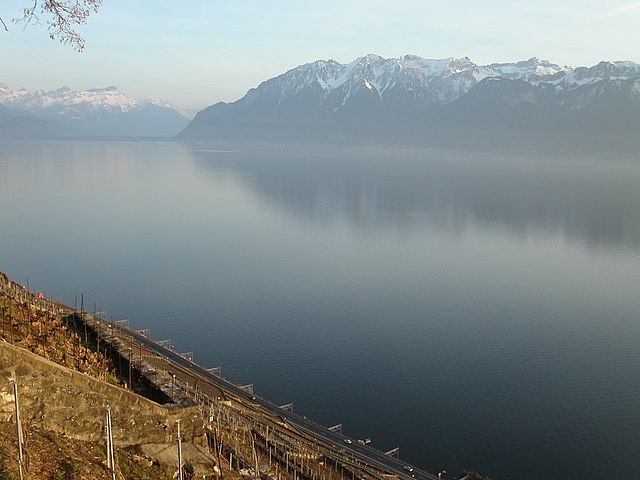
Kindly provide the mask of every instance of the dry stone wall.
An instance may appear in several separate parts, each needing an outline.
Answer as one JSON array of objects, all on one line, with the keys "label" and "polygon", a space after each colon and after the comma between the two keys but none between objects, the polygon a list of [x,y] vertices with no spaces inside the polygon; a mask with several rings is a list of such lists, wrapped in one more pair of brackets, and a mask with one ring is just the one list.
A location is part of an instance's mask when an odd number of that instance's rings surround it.
[{"label": "dry stone wall", "polygon": [[0,340],[0,420],[13,422],[14,414],[13,391],[11,377],[14,372],[18,381],[21,416],[23,423],[81,440],[100,441],[103,437],[103,429],[106,405],[111,407],[114,442],[116,446],[136,445],[150,443],[173,443],[177,434],[176,421],[180,420],[183,440],[202,446],[206,445],[204,423],[198,407],[179,408],[161,405],[119,387],[67,368]]}]

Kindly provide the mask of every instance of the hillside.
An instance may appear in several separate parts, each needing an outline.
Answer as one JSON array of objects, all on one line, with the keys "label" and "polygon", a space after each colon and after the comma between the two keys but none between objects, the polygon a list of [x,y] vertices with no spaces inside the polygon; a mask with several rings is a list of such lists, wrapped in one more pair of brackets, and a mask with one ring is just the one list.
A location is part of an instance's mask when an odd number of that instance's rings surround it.
[{"label": "hillside", "polygon": [[[28,473],[29,478],[44,480],[69,480],[73,479],[102,480],[110,480],[111,476],[106,470],[106,456],[103,444],[79,441],[57,434],[33,428],[28,428],[24,437],[28,439],[27,450]],[[173,476],[163,468],[140,455],[135,448],[118,450],[119,478],[142,480],[160,480],[169,479]],[[19,478],[15,452],[15,424],[5,421],[0,421],[0,480],[15,480]]]},{"label": "hillside", "polygon": [[[103,396],[118,413],[114,426],[123,422],[128,426],[123,433],[114,432],[117,438],[116,453],[119,479],[170,479],[175,470],[175,455],[163,456],[143,454],[140,446],[135,444],[135,438],[151,438],[163,442],[164,438],[150,431],[145,417],[154,418],[152,424],[162,420],[162,410],[150,403],[142,403],[142,410],[136,410],[134,405],[144,399],[123,389],[127,378],[120,378],[111,358],[95,350],[95,345],[85,341],[83,328],[78,329],[66,315],[66,307],[38,298],[0,273],[0,371],[4,378],[9,371],[17,374],[19,387],[24,437],[25,465],[30,479],[111,479],[106,467],[106,452],[101,430]],[[18,480],[16,429],[12,394],[7,389],[9,381],[0,390],[0,480]],[[182,409],[175,412],[188,426],[193,413],[189,410]],[[191,452],[189,445],[191,435],[185,436],[185,452]],[[132,407],[126,405],[133,400]]]}]

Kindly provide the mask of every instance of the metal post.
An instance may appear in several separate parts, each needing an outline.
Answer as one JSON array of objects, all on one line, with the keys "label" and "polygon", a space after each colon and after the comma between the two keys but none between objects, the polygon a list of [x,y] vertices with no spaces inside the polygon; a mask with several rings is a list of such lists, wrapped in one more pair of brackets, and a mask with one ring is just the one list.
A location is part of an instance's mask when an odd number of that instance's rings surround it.
[{"label": "metal post", "polygon": [[110,449],[109,420],[109,407],[107,405],[105,415],[105,436],[106,450],[106,454],[107,468],[111,470],[111,459],[110,455],[111,447]]},{"label": "metal post", "polygon": [[129,390],[133,390],[132,385],[132,350],[133,349],[129,348],[129,361],[128,372]]},{"label": "metal post", "polygon": [[256,475],[259,479],[260,477],[259,461],[255,445],[255,439],[254,434],[255,433],[251,432],[251,439],[252,451],[255,464],[255,469]]},{"label": "metal post", "polygon": [[108,456],[108,466],[110,467],[111,471],[112,480],[116,480],[114,452],[113,439],[112,431],[111,416],[110,408],[107,404],[106,410],[107,424],[107,434]]},{"label": "metal post", "polygon": [[13,371],[11,380],[13,384],[14,400],[15,407],[16,429],[17,438],[18,446],[18,458],[19,476],[20,480],[23,480],[23,449],[22,451],[23,443],[23,434],[21,424],[19,406],[18,390],[17,385],[17,380],[14,372]]},{"label": "metal post", "polygon": [[113,434],[112,427],[112,421],[110,409],[108,410],[109,418],[109,434],[110,456],[110,460],[112,471],[112,480],[116,480],[116,476],[115,472],[116,470],[114,454]]},{"label": "metal post", "polygon": [[83,293],[81,293],[81,319],[83,323],[84,327],[85,341],[85,347],[89,348],[88,347],[88,337],[87,326],[86,321],[84,315],[84,300]]},{"label": "metal post", "polygon": [[178,478],[179,480],[183,480],[182,469],[182,456],[181,441],[180,424],[180,420],[177,420],[177,424],[178,434],[177,438],[178,442],[178,466],[179,474]]}]

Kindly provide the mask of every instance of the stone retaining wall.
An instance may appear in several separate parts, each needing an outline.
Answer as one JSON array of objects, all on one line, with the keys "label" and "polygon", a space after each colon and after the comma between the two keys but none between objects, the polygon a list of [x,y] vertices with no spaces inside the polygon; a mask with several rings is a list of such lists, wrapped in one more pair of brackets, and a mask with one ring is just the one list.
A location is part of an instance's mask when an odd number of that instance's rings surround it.
[{"label": "stone retaining wall", "polygon": [[0,340],[0,421],[13,421],[14,415],[13,390],[11,376],[15,372],[18,382],[21,416],[24,425],[34,425],[41,429],[63,434],[80,440],[93,441],[102,441],[105,409],[108,404],[111,409],[114,442],[116,446],[136,445],[150,443],[171,443],[175,441],[177,432],[176,421],[180,420],[183,440],[202,446],[206,445],[204,423],[198,407],[180,408],[163,406],[124,389],[54,363],[30,352]]}]

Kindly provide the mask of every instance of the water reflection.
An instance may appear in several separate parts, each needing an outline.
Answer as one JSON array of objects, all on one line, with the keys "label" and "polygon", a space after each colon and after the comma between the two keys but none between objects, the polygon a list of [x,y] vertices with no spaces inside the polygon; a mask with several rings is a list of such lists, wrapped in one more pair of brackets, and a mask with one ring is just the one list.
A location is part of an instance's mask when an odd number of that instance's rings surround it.
[{"label": "water reflection", "polygon": [[597,159],[558,157],[537,157],[522,154],[498,155],[426,151],[396,151],[360,148],[251,147],[243,145],[230,152],[193,149],[189,152],[198,168],[210,174],[222,171],[234,171],[243,184],[270,205],[301,221],[327,224],[346,223],[356,229],[394,228],[399,232],[410,232],[422,226],[436,227],[454,237],[459,237],[469,229],[505,230],[512,237],[526,243],[531,237],[552,236],[572,245],[577,244],[589,249],[630,247],[636,250],[640,247],[640,214],[636,206],[640,204],[640,166],[634,163],[608,162]]},{"label": "water reflection", "polygon": [[380,449],[401,446],[405,460],[431,470],[447,465],[452,472],[471,467],[495,478],[572,478],[632,477],[638,471],[637,440],[640,367],[637,360],[640,267],[638,165],[580,159],[355,149],[256,148],[236,147],[230,151],[204,151],[177,144],[88,142],[20,142],[0,148],[0,258],[6,271],[73,304],[76,293],[140,328],[151,328],[155,339],[170,338],[204,365],[221,365],[232,381],[257,384],[259,393],[278,402],[294,401],[301,412],[324,424],[344,420],[350,435],[372,436]]}]

